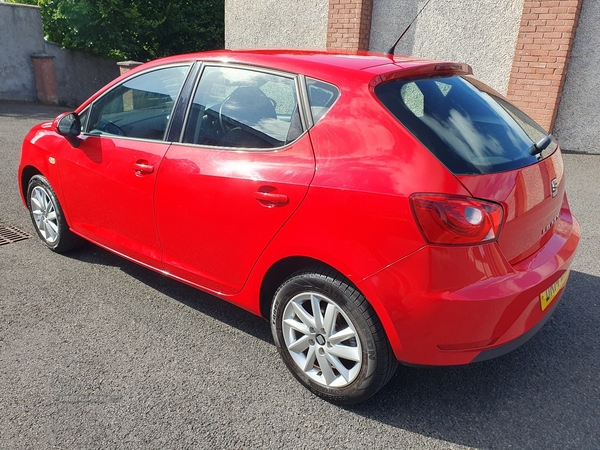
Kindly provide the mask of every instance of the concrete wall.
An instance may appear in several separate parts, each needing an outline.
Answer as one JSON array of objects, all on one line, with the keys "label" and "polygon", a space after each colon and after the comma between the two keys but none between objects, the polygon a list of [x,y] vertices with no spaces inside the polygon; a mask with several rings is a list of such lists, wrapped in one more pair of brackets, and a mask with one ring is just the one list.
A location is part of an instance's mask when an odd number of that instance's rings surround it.
[{"label": "concrete wall", "polygon": [[39,7],[18,5],[7,3],[0,3],[0,99],[33,102],[37,101],[33,68],[30,55],[44,53],[44,42]]},{"label": "concrete wall", "polygon": [[327,36],[327,26],[329,2],[325,0],[225,0],[225,48],[276,48],[280,47],[309,48],[325,48]]},{"label": "concrete wall", "polygon": [[600,154],[600,30],[600,0],[584,0],[579,23],[569,64],[562,97],[554,130],[554,134],[558,139],[563,149]]},{"label": "concrete wall", "polygon": [[[502,0],[448,1],[432,0],[397,47],[396,53],[435,59],[441,59],[469,63],[473,68],[475,76],[500,92],[506,94],[524,0]],[[425,5],[425,0],[373,0],[373,15],[370,39],[370,49],[376,51],[387,51],[418,12]]]},{"label": "concrete wall", "polygon": [[118,76],[120,72],[115,60],[101,58],[82,52],[65,50],[54,44],[45,42],[45,53],[55,57],[56,78],[58,90],[58,96],[61,103],[72,106],[77,106],[82,103],[99,89]]},{"label": "concrete wall", "polygon": [[0,100],[37,102],[37,96],[31,54],[48,54],[54,57],[59,103],[76,107],[101,87],[119,75],[119,71],[116,61],[98,57],[75,51],[65,50],[54,44],[46,42],[43,37],[41,16],[38,7],[0,2]]}]

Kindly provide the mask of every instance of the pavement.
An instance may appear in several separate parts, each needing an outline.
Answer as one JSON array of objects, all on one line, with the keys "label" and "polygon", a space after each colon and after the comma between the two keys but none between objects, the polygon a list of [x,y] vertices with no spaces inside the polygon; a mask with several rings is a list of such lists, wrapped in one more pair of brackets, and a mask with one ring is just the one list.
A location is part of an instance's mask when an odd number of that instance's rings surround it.
[{"label": "pavement", "polygon": [[[582,227],[582,240],[565,293],[552,318],[530,342],[504,357],[467,366],[442,368],[400,368],[390,382],[376,397],[356,407],[338,407],[314,397],[289,375],[273,346],[268,323],[220,300],[130,263],[91,244],[66,255],[53,254],[35,238],[0,246],[0,447],[13,449],[80,448],[232,448],[511,449],[600,449],[600,206],[600,155],[564,154],[570,204]],[[64,109],[31,104],[0,102],[0,223],[34,233],[29,217],[19,198],[16,177],[21,141],[32,124],[53,118]]]}]

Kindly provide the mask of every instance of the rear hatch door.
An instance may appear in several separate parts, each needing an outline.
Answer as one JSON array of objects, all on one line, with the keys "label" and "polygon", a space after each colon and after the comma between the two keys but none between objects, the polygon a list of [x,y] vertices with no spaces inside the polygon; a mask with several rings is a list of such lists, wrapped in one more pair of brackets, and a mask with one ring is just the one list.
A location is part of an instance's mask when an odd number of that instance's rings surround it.
[{"label": "rear hatch door", "polygon": [[523,112],[507,101],[502,95],[472,77],[431,75],[426,76],[394,79],[375,86],[375,95],[398,120],[456,176],[474,197],[503,204],[504,219],[498,242],[507,259],[512,263],[517,263],[541,248],[550,237],[559,215],[564,196],[564,169],[561,154],[556,143],[548,133]]},{"label": "rear hatch door", "polygon": [[504,255],[511,264],[516,264],[540,249],[551,237],[555,224],[558,220],[564,197],[564,168],[560,151],[556,151],[553,155],[535,164],[516,170],[501,173],[473,176],[458,176],[459,179],[474,197],[502,203],[504,211],[503,227],[500,232],[498,242]]}]

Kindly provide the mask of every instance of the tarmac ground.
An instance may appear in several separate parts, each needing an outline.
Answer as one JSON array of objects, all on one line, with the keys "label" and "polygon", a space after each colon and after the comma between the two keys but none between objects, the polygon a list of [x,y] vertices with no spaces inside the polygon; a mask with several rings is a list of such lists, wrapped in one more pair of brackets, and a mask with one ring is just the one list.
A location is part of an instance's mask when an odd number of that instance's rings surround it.
[{"label": "tarmac ground", "polygon": [[[267,322],[222,301],[126,261],[89,243],[64,256],[48,250],[35,238],[0,246],[0,447],[13,449],[78,448],[311,448],[510,449],[600,449],[600,155],[565,153],[569,202],[582,227],[582,239],[566,291],[552,318],[533,339],[518,349],[498,359],[461,367],[423,368],[400,367],[390,383],[374,398],[358,406],[341,408],[314,397],[288,374],[274,347]],[[21,141],[33,124],[53,118],[64,109],[31,104],[0,102],[0,226],[13,226],[34,235],[27,210],[21,204],[17,186],[17,171]]]}]

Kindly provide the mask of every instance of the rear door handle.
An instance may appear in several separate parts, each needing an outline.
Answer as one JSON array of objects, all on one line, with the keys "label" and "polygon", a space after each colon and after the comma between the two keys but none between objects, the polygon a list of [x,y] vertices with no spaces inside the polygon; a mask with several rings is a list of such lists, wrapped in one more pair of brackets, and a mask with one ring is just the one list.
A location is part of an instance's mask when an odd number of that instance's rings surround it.
[{"label": "rear door handle", "polygon": [[133,164],[133,165],[136,175],[150,174],[154,172],[154,168],[151,164],[150,166],[146,161],[139,161]]},{"label": "rear door handle", "polygon": [[258,200],[263,206],[271,207],[279,205],[283,205],[288,203],[289,199],[287,195],[273,192],[269,192],[256,191],[254,194],[254,198]]}]

